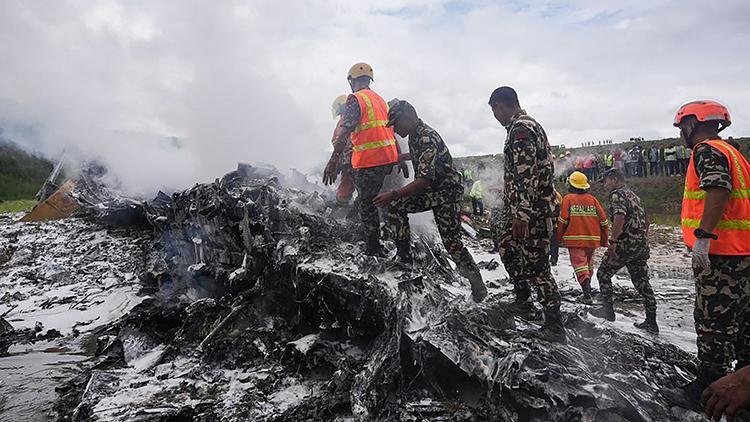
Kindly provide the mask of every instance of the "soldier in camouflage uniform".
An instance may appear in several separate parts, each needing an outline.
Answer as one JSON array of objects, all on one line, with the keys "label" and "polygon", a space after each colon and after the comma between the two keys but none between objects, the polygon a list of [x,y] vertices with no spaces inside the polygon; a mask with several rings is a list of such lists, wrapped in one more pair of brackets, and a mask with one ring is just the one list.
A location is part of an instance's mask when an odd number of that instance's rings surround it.
[{"label": "soldier in camouflage uniform", "polygon": [[610,169],[604,173],[605,189],[610,192],[609,201],[609,214],[613,224],[608,249],[597,272],[597,276],[603,301],[603,307],[590,311],[593,315],[605,318],[611,321],[615,321],[615,314],[613,306],[613,291],[612,278],[621,268],[626,267],[631,277],[632,283],[642,297],[646,314],[646,320],[640,323],[634,323],[635,326],[653,333],[658,333],[658,326],[656,322],[656,303],[655,296],[649,281],[647,261],[651,253],[647,241],[647,235],[649,223],[639,198],[625,183],[624,175],[618,169]]},{"label": "soldier in camouflage uniform", "polygon": [[503,209],[502,204],[491,207],[490,212],[489,226],[490,230],[490,234],[493,244],[493,249],[490,251],[493,253],[499,253],[500,249],[499,241],[502,231],[501,223],[502,209]]},{"label": "soldier in camouflage uniform", "polygon": [[540,334],[551,340],[565,341],[565,334],[560,315],[560,294],[550,268],[550,241],[553,234],[553,216],[559,205],[554,189],[554,168],[548,140],[544,129],[520,107],[516,93],[511,87],[500,87],[492,93],[489,103],[497,120],[506,128],[507,132],[504,149],[504,205],[500,220],[500,237],[498,242],[502,261],[509,274],[516,295],[514,307],[520,311],[527,312],[531,309],[530,298],[530,285],[534,285],[537,289],[539,299],[544,308],[545,322]]},{"label": "soldier in camouflage uniform", "polygon": [[[696,295],[694,313],[699,365],[697,379],[681,388],[661,390],[672,405],[700,410],[701,394],[705,388],[731,370],[733,361],[737,361],[735,369],[750,365],[750,253],[750,239],[741,224],[750,219],[750,215],[743,215],[746,209],[738,205],[737,201],[744,201],[746,177],[742,175],[750,166],[737,150],[737,144],[721,140],[718,134],[720,129],[731,124],[728,111],[723,105],[710,101],[696,101],[683,106],[678,113],[675,121],[687,146],[692,149],[692,160],[686,176],[685,198],[683,202],[683,232],[687,244],[692,247],[692,262],[695,279]],[[702,215],[696,216],[690,213],[696,209],[692,200],[702,198]],[[733,163],[717,147],[727,149]],[[725,254],[716,250],[728,247],[733,251]],[[737,219],[740,224],[737,230],[730,228]],[[703,141],[718,141],[716,147]],[[698,184],[698,190],[692,190],[693,183]],[[688,193],[698,196],[692,199]]]},{"label": "soldier in camouflage uniform", "polygon": [[400,189],[382,193],[374,201],[375,205],[382,206],[390,205],[389,214],[389,225],[395,239],[398,259],[406,263],[412,263],[410,238],[409,214],[432,210],[440,236],[446,249],[456,264],[460,273],[470,281],[474,300],[480,303],[487,295],[487,290],[482,280],[479,269],[461,239],[460,212],[464,188],[461,182],[461,176],[455,168],[449,150],[438,133],[419,119],[413,107],[406,101],[395,99],[389,102],[389,118],[388,125],[394,127],[396,133],[403,137],[408,136],[409,154],[401,154],[400,159],[405,160],[411,159],[415,172],[414,181]]}]

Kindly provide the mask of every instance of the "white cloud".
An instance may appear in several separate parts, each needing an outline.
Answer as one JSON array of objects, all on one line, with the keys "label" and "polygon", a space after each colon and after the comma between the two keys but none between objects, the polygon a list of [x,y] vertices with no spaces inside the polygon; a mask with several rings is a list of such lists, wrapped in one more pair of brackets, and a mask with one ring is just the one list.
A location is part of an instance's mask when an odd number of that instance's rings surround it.
[{"label": "white cloud", "polygon": [[[344,76],[352,63],[362,60],[374,65],[376,78],[373,88],[387,98],[409,99],[428,123],[440,131],[455,155],[494,153],[501,149],[505,131],[494,121],[486,103],[491,90],[503,84],[515,87],[525,108],[545,126],[552,143],[576,144],[587,139],[677,136],[670,124],[674,110],[683,102],[697,98],[715,98],[728,104],[736,122],[728,131],[739,136],[750,130],[750,90],[745,82],[750,67],[744,53],[750,40],[746,24],[750,8],[744,1],[732,0],[710,7],[699,1],[483,1],[404,1],[356,2],[343,0],[222,2],[174,1],[35,2],[4,0],[0,17],[0,126],[35,128],[16,137],[51,154],[65,144],[104,158],[128,183],[139,187],[184,186],[219,175],[239,161],[262,161],[308,169],[326,161],[332,124],[329,111],[332,98],[349,90]],[[177,151],[160,138],[173,135],[184,139],[184,149]]]}]

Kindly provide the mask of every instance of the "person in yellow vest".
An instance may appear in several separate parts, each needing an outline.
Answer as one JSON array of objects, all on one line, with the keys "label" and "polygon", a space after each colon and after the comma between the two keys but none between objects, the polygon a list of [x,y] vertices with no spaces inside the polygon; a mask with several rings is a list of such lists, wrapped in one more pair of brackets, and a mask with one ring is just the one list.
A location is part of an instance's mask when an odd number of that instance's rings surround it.
[{"label": "person in yellow vest", "polygon": [[365,243],[364,253],[373,256],[384,256],[380,241],[380,223],[379,214],[373,200],[381,190],[385,176],[392,171],[396,164],[406,177],[408,170],[407,164],[398,162],[399,148],[392,128],[386,126],[388,119],[388,106],[381,96],[370,89],[370,83],[375,79],[372,67],[366,63],[356,63],[349,69],[348,78],[352,93],[346,100],[339,130],[334,141],[334,150],[324,171],[323,183],[328,186],[336,181],[338,163],[351,137],[352,153],[351,163],[353,180],[358,193],[359,212]]},{"label": "person in yellow vest", "polygon": [[750,332],[748,328],[750,309],[750,164],[734,146],[719,137],[719,132],[732,123],[726,107],[714,101],[705,100],[688,103],[679,108],[673,124],[680,129],[681,137],[692,152],[686,176],[682,208],[681,224],[685,243],[692,251],[692,264],[696,282],[696,296],[694,312],[699,364],[697,378],[681,388],[663,390],[662,394],[673,405],[696,410],[701,410],[701,395],[704,389],[732,369],[732,364],[736,359],[738,368],[750,365]]},{"label": "person in yellow vest", "polygon": [[484,205],[482,199],[482,186],[480,180],[475,180],[472,185],[469,193],[472,203],[473,214],[479,216],[484,216]]}]

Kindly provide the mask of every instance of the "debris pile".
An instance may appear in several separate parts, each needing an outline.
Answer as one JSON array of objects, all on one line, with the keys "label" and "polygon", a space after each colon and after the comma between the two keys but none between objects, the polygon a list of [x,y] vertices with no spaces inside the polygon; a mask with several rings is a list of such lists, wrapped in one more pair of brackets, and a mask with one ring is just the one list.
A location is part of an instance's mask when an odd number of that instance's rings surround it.
[{"label": "debris pile", "polygon": [[477,306],[468,296],[467,282],[455,275],[440,250],[427,241],[418,240],[418,264],[411,269],[389,260],[364,256],[350,226],[337,220],[321,195],[282,186],[277,177],[243,165],[223,178],[170,196],[162,194],[142,207],[142,214],[156,231],[146,269],[139,276],[144,292],[151,294],[120,320],[97,331],[95,356],[83,372],[60,387],[57,408],[62,420],[250,420],[281,421],[316,420],[567,420],[684,420],[688,415],[672,412],[658,393],[660,387],[673,387],[693,377],[692,356],[677,347],[596,324],[581,311],[567,311],[568,345],[548,343],[535,336],[541,321],[528,321],[512,316],[498,296]]},{"label": "debris pile", "polygon": [[0,420],[55,420],[52,405],[57,396],[54,387],[78,370],[74,363],[87,359],[90,340],[94,341],[99,330],[118,320],[143,299],[138,294],[142,287],[137,275],[145,270],[152,247],[152,232],[126,227],[108,229],[83,219],[65,219],[42,224],[16,224],[17,214],[0,215],[0,365],[2,376],[0,384]]}]

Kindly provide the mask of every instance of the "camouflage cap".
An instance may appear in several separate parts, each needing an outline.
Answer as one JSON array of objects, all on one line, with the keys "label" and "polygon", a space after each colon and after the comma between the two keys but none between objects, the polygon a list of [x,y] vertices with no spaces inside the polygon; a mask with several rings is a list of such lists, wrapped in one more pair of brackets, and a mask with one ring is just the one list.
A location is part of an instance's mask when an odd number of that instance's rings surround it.
[{"label": "camouflage cap", "polygon": [[389,109],[388,114],[388,118],[387,127],[392,127],[395,123],[398,118],[405,113],[410,114],[416,116],[416,112],[413,106],[407,101],[394,98],[388,102]]}]

